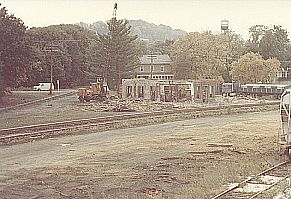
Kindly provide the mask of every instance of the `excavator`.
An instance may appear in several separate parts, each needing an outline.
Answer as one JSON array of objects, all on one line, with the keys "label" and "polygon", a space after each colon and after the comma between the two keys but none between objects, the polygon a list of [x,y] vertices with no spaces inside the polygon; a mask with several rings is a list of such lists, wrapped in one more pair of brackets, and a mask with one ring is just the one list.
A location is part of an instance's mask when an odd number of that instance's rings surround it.
[{"label": "excavator", "polygon": [[94,83],[90,83],[90,84],[89,88],[79,88],[78,91],[78,98],[80,102],[88,102],[92,100],[99,101],[97,102],[102,102],[108,99],[109,91],[109,89],[106,83],[104,83],[104,78],[100,76],[98,78],[97,76],[97,81]]}]

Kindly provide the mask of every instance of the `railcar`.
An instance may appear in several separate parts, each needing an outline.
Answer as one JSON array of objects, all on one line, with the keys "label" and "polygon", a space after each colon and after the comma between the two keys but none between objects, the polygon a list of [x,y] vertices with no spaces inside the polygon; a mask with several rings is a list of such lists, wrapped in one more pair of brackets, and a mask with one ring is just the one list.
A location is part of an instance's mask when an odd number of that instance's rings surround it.
[{"label": "railcar", "polygon": [[279,99],[282,94],[284,90],[284,89],[288,87],[288,85],[274,84],[244,84],[246,85],[241,85],[239,89],[239,93],[244,96],[260,97],[265,96],[273,97],[274,98]]},{"label": "railcar", "polygon": [[280,147],[281,151],[283,148],[283,152],[289,156],[289,159],[291,159],[291,88],[287,88],[283,93],[281,96],[280,109],[281,130],[279,133],[278,139],[278,143]]},{"label": "railcar", "polygon": [[222,96],[233,96],[237,95],[237,94],[239,90],[239,84],[235,82],[226,82],[228,83],[223,83],[222,86],[221,90],[222,92]]}]

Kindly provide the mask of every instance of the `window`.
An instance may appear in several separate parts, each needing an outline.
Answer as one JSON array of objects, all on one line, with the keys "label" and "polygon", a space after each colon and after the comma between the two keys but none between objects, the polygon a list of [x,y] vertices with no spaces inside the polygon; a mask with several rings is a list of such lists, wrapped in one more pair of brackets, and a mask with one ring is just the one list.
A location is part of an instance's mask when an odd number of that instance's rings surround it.
[{"label": "window", "polygon": [[161,72],[164,72],[164,65],[161,65]]},{"label": "window", "polygon": [[138,86],[137,90],[138,94],[138,98],[143,98],[144,96],[144,87],[142,86]]},{"label": "window", "polygon": [[144,66],[140,66],[140,72],[144,72]]},{"label": "window", "polygon": [[128,97],[132,97],[132,86],[127,86],[127,92],[126,96]]}]

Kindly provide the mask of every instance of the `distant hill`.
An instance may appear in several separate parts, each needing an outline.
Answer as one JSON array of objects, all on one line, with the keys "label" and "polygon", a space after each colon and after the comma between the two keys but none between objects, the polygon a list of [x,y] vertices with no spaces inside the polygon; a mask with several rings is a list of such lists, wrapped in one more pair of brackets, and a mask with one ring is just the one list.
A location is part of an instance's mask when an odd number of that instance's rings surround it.
[{"label": "distant hill", "polygon": [[[181,30],[177,29],[173,29],[169,26],[163,25],[162,24],[158,25],[141,20],[129,20],[129,24],[133,27],[131,29],[133,35],[138,35],[140,39],[147,40],[150,42],[162,41],[169,40],[176,40],[180,38],[185,36],[188,32]],[[97,21],[92,24],[88,24],[81,21],[78,25],[87,29],[92,30],[100,34],[106,34],[108,31],[107,24],[101,21]]]}]

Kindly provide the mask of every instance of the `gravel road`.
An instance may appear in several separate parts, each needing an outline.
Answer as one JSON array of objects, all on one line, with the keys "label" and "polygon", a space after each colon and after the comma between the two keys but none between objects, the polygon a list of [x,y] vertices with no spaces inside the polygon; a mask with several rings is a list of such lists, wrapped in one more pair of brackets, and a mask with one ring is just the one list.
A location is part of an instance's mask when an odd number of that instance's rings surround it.
[{"label": "gravel road", "polygon": [[[114,130],[83,135],[62,137],[18,145],[1,147],[0,154],[0,198],[7,198],[11,199],[18,198],[99,198],[208,198],[225,189],[226,183],[240,181],[244,178],[279,162],[283,159],[277,155],[276,139],[279,126],[279,111],[269,111],[267,112],[242,114],[202,118],[134,128]],[[209,147],[209,144],[221,144],[216,147]]]}]

